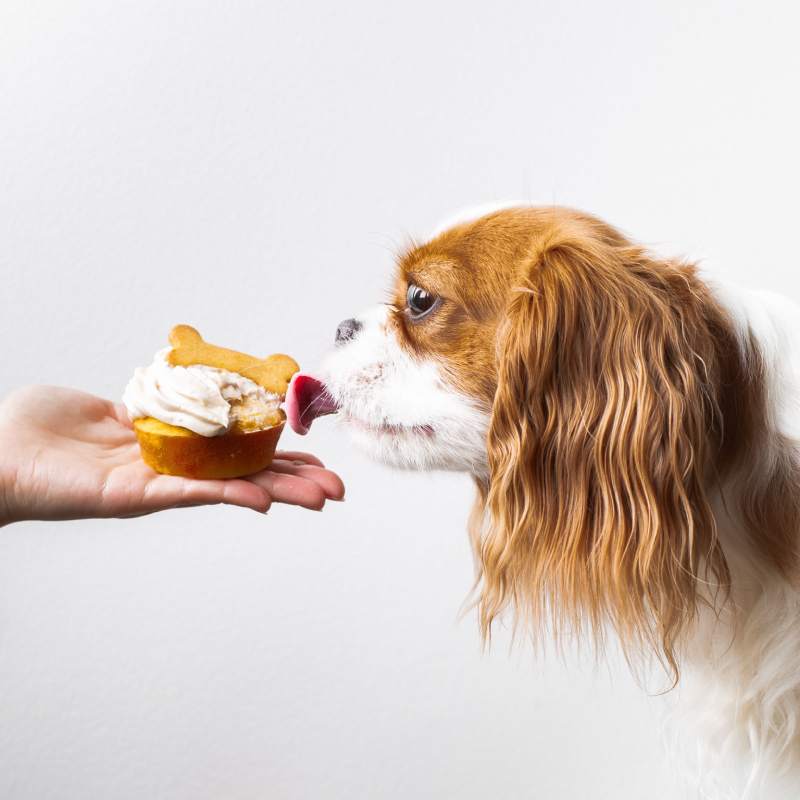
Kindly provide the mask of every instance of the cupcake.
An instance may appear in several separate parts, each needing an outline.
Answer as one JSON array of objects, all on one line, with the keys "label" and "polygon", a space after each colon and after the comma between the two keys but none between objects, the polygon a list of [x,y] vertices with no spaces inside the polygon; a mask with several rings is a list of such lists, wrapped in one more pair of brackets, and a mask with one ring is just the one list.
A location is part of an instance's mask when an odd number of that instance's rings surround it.
[{"label": "cupcake", "polygon": [[169,338],[171,346],[158,351],[149,366],[136,369],[124,392],[123,399],[139,443],[143,460],[157,472],[196,478],[234,478],[260,471],[271,463],[285,420],[285,414],[280,407],[291,377],[300,368],[292,358],[280,354],[261,359],[204,342],[195,329],[185,325],[174,327]]}]

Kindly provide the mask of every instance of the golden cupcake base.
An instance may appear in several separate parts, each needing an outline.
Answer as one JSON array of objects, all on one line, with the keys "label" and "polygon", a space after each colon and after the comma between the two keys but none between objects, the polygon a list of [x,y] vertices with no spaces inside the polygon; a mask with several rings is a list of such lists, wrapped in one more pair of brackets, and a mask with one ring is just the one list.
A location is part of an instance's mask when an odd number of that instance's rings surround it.
[{"label": "golden cupcake base", "polygon": [[272,461],[285,421],[285,414],[279,410],[275,415],[275,424],[262,429],[249,431],[238,428],[220,436],[206,437],[184,428],[170,425],[150,417],[135,419],[133,425],[140,447],[142,458],[150,467],[160,473],[200,479],[221,479],[241,477],[255,473],[267,467]]}]

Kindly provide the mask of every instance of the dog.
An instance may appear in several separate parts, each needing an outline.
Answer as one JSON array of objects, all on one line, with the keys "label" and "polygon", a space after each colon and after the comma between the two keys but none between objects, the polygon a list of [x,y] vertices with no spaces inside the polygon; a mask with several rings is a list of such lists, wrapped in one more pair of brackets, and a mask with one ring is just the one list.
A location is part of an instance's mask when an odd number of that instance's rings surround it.
[{"label": "dog", "polygon": [[477,607],[482,636],[490,638],[493,622],[506,612],[535,632],[591,636],[599,642],[612,629],[632,663],[655,656],[681,691],[685,719],[700,732],[702,777],[722,795],[739,769],[743,787],[754,791],[781,771],[800,797],[800,588],[797,577],[800,534],[800,317],[798,307],[780,296],[741,290],[710,279],[690,262],[656,256],[595,216],[565,208],[519,206],[460,218],[399,255],[392,302],[339,324],[334,348],[319,376],[297,374],[286,399],[289,423],[303,434],[316,416],[337,411],[361,446],[375,458],[400,468],[458,470],[472,474],[478,492],[470,530],[479,576]]}]

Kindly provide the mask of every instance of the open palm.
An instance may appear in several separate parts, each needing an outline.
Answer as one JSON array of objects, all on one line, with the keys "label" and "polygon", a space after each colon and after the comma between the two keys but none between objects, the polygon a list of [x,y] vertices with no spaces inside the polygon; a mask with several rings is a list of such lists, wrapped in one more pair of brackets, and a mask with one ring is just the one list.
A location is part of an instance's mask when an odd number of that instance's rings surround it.
[{"label": "open palm", "polygon": [[342,499],[345,490],[340,478],[309,453],[278,452],[270,468],[243,479],[197,480],[157,474],[140,459],[138,444],[124,407],[86,393],[60,387],[36,386],[15,391],[0,404],[0,501],[0,523],[22,519],[57,519],[135,516],[175,507],[225,503],[265,512],[274,501],[320,510],[327,499]]}]

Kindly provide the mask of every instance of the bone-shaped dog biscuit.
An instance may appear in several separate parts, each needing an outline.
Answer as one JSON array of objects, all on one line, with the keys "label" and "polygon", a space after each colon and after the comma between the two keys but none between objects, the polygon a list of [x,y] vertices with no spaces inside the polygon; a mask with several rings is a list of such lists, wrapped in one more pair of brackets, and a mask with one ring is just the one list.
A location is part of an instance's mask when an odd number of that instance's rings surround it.
[{"label": "bone-shaped dog biscuit", "polygon": [[196,329],[187,325],[176,325],[170,333],[168,338],[172,348],[168,355],[168,362],[174,366],[204,365],[237,373],[253,381],[271,393],[284,396],[292,375],[299,370],[299,365],[288,355],[274,354],[262,359],[233,350],[216,346],[204,341]]}]

